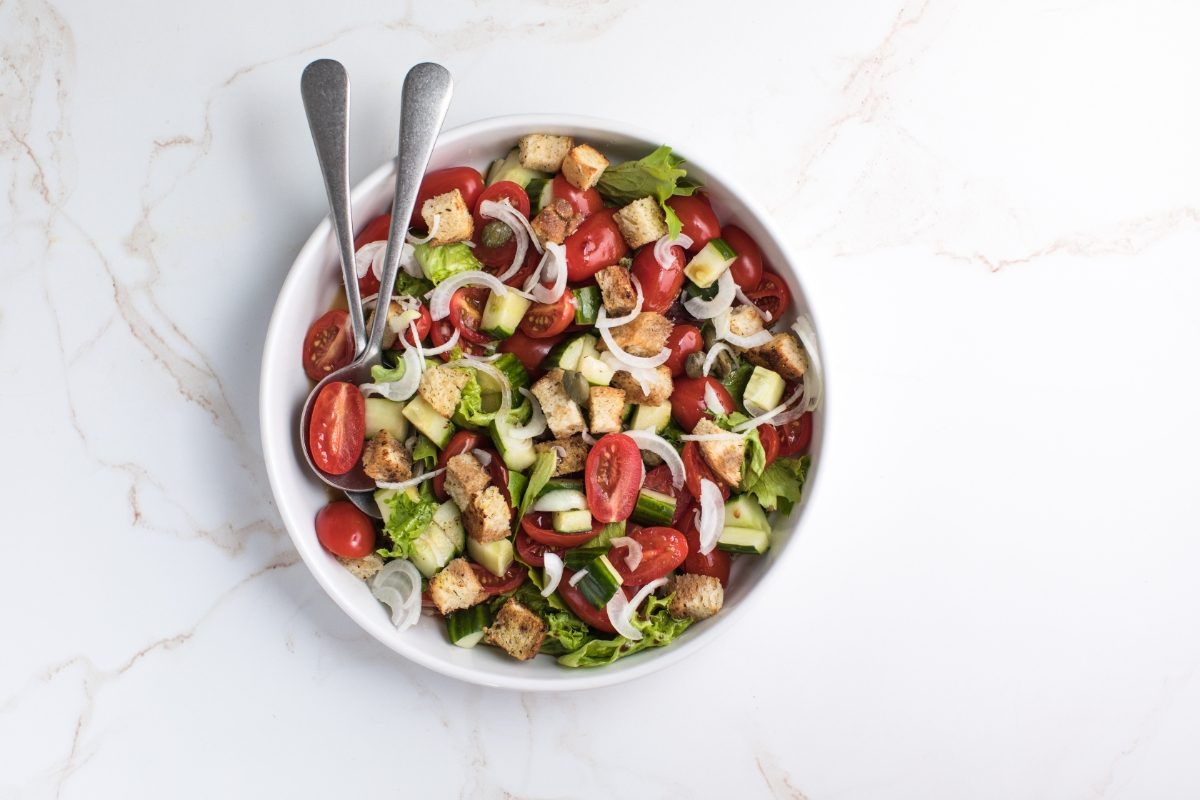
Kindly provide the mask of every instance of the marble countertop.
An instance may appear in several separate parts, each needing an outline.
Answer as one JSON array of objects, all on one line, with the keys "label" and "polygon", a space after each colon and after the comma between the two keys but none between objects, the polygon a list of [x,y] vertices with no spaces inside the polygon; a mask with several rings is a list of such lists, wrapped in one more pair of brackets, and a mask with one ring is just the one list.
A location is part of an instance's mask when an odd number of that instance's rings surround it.
[{"label": "marble countertop", "polygon": [[[5,513],[0,542],[0,797],[426,796],[431,797],[1162,798],[1200,795],[1200,505],[1200,382],[1195,368],[1200,300],[1200,11],[1193,3],[1152,1],[752,3],[527,2],[321,3],[105,3],[0,1],[0,275],[0,405],[5,423]],[[350,623],[301,565],[273,505],[258,447],[257,378],[268,313],[291,260],[325,208],[297,88],[302,66],[320,55],[342,59],[353,77],[353,172],[356,180],[393,154],[401,77],[412,62],[438,59],[457,76],[450,125],[510,112],[565,112],[633,120],[682,148],[698,151],[758,197],[786,233],[819,316],[836,392],[825,470],[787,576],[768,585],[757,614],[691,659],[632,685],[554,697],[465,686],[404,662]]]}]

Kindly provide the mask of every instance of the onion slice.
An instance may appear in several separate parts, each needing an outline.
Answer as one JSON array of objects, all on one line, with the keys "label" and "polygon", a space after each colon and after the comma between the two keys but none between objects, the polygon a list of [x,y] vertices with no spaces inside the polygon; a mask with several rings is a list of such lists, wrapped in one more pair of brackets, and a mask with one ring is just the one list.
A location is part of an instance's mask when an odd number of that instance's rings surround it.
[{"label": "onion slice", "polygon": [[425,237],[415,237],[410,233],[406,234],[406,241],[414,245],[421,244],[426,244],[433,240],[437,233],[440,227],[441,219],[442,215],[439,213],[434,215],[433,221]]},{"label": "onion slice", "polygon": [[391,622],[401,631],[415,624],[419,618],[421,607],[421,575],[409,560],[397,559],[385,565],[370,581],[371,594],[391,608]]},{"label": "onion slice", "polygon": [[823,391],[823,376],[815,329],[811,319],[808,315],[802,315],[793,323],[792,328],[800,340],[809,358],[809,368],[806,372],[803,379],[805,392],[801,415],[805,411],[814,411],[819,407]]},{"label": "onion slice", "polygon": [[632,624],[632,616],[650,594],[667,583],[667,578],[660,578],[645,585],[636,593],[632,599],[626,599],[623,592],[618,591],[605,607],[610,622],[618,633],[631,641],[640,641],[644,635]]},{"label": "onion slice", "polygon": [[710,301],[699,297],[690,298],[684,302],[684,307],[690,314],[698,319],[711,319],[730,308],[736,292],[736,285],[732,276],[727,269],[718,280],[718,292]]},{"label": "onion slice", "polygon": [[376,482],[376,488],[392,490],[404,490],[412,486],[416,486],[425,481],[445,472],[445,468],[441,468],[427,473],[422,474],[403,482]]},{"label": "onion slice", "polygon": [[473,369],[487,374],[498,382],[501,388],[501,404],[496,413],[496,419],[497,425],[506,425],[507,418],[512,406],[512,398],[510,385],[508,379],[498,368],[488,363],[463,358],[448,362],[445,366],[455,368]]},{"label": "onion slice", "polygon": [[735,296],[737,300],[750,307],[762,318],[764,322],[768,323],[772,322],[773,317],[770,313],[761,308],[745,295],[741,287],[735,285]]},{"label": "onion slice", "polygon": [[641,543],[629,536],[623,536],[612,539],[609,544],[611,548],[623,547],[627,548],[627,552],[624,558],[625,563],[629,570],[636,570],[642,561],[643,553],[643,549]]},{"label": "onion slice", "polygon": [[506,294],[511,289],[494,276],[481,270],[469,270],[451,276],[439,284],[432,292],[430,296],[430,312],[433,320],[441,320],[448,316],[451,298],[456,290],[464,286],[477,285],[486,287],[500,295]]},{"label": "onion slice", "polygon": [[492,462],[492,456],[489,452],[479,449],[473,449],[472,453],[482,466],[486,467]]},{"label": "onion slice", "polygon": [[716,359],[721,352],[726,352],[733,353],[732,349],[726,342],[716,342],[709,351],[705,358],[702,368],[702,375],[708,376]]},{"label": "onion slice", "polygon": [[657,240],[654,246],[653,251],[655,259],[659,265],[664,270],[669,269],[671,265],[671,247],[676,246],[686,249],[692,246],[694,242],[691,237],[681,232],[674,240],[670,239],[668,235],[664,235]]},{"label": "onion slice", "polygon": [[803,396],[804,388],[802,385],[780,404],[758,416],[750,419],[733,427],[734,431],[739,432],[748,431],[757,427],[779,416],[791,405]]},{"label": "onion slice", "polygon": [[455,327],[449,339],[441,345],[424,349],[422,354],[427,355],[439,355],[448,351],[458,344],[460,337],[460,333],[459,328]]},{"label": "onion slice", "polygon": [[602,306],[599,311],[593,327],[600,328],[609,328],[633,322],[642,311],[644,300],[642,288],[638,279],[631,275],[631,282],[635,289],[636,295],[635,307],[630,313],[620,317],[608,317],[606,309]]},{"label": "onion slice", "polygon": [[676,449],[662,437],[652,431],[634,429],[625,431],[625,435],[634,441],[640,449],[649,451],[660,457],[671,471],[673,486],[678,489],[683,486],[686,472],[682,458]]},{"label": "onion slice", "polygon": [[423,364],[423,360],[417,350],[413,348],[406,348],[403,352],[402,358],[405,366],[404,372],[400,379],[396,381],[381,383],[365,383],[358,386],[364,397],[376,394],[397,402],[409,399],[417,390],[420,381]]},{"label": "onion slice", "polygon": [[521,387],[519,391],[531,404],[533,411],[530,421],[526,425],[517,427],[507,427],[506,434],[517,439],[529,439],[544,433],[547,427],[547,421],[539,401],[527,388]]},{"label": "onion slice", "polygon": [[360,279],[364,278],[372,266],[376,258],[382,258],[380,254],[386,247],[386,241],[367,242],[355,252],[356,275]]},{"label": "onion slice", "polygon": [[704,394],[705,402],[707,409],[714,414],[724,414],[725,410],[712,384],[706,382]]},{"label": "onion slice", "polygon": [[603,341],[615,359],[621,363],[625,369],[629,367],[644,369],[653,369],[665,363],[671,355],[671,350],[665,346],[657,355],[650,357],[641,357],[630,354],[619,346],[612,337],[611,331],[607,328],[599,328]]},{"label": "onion slice", "polygon": [[539,246],[527,219],[511,205],[506,196],[499,201],[485,200],[480,204],[479,212],[482,217],[498,220],[510,228],[517,241],[513,259],[507,270],[499,276],[499,280],[506,281],[518,272],[523,264],[528,250],[530,240],[535,241],[535,247]]},{"label": "onion slice", "polygon": [[563,574],[564,564],[560,556],[553,552],[547,551],[544,555],[544,565],[545,585],[541,592],[542,597],[548,597],[557,590]]},{"label": "onion slice", "polygon": [[[525,289],[533,301],[541,303],[555,303],[560,299],[566,290],[567,282],[567,270],[565,249],[563,245],[548,243],[538,269],[525,284]],[[541,279],[551,267],[555,267],[554,282],[551,287],[547,287],[542,284]]]},{"label": "onion slice", "polygon": [[729,311],[717,315],[713,320],[716,337],[724,340],[737,347],[746,349],[769,344],[772,340],[772,335],[769,331],[761,330],[749,336],[742,336],[731,332],[729,322]]},{"label": "onion slice", "polygon": [[699,552],[703,555],[709,554],[716,546],[717,542],[724,527],[725,517],[724,503],[721,492],[715,483],[703,477],[700,482],[701,490],[699,517],[697,521],[697,531],[699,535]]}]

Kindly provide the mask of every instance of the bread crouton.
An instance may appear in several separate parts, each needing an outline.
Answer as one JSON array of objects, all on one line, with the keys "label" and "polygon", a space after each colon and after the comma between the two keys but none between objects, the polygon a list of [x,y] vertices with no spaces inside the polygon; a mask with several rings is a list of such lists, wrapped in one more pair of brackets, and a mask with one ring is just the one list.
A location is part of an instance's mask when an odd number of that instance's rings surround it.
[{"label": "bread crouton", "polygon": [[675,579],[674,594],[669,606],[669,611],[672,616],[679,618],[689,617],[694,620],[701,620],[709,618],[719,612],[723,605],[723,588],[719,579],[710,575],[682,574]]},{"label": "bread crouton", "polygon": [[474,497],[485,489],[490,484],[490,475],[473,453],[464,453],[452,457],[447,461],[444,485],[447,493],[460,509],[466,510]]},{"label": "bread crouton", "polygon": [[[745,452],[745,442],[740,439],[720,439],[698,442],[702,457],[715,474],[726,484],[731,487],[736,487],[740,484]],[[726,432],[709,419],[703,417],[696,424],[692,432],[696,434],[717,434]]]},{"label": "bread crouton", "polygon": [[510,598],[500,609],[490,626],[485,631],[485,637],[488,642],[502,649],[510,655],[520,660],[529,660],[538,654],[546,634],[546,624],[538,615],[520,603],[514,598]]},{"label": "bread crouton", "polygon": [[350,558],[338,557],[338,561],[354,576],[364,581],[369,580],[383,568],[385,562],[379,555],[373,553],[361,558]]},{"label": "bread crouton", "polygon": [[625,393],[622,389],[609,386],[592,386],[589,391],[590,395],[589,411],[590,415],[590,429],[592,434],[598,434],[620,432],[622,428],[622,419],[625,403]]},{"label": "bread crouton", "polygon": [[421,377],[418,389],[419,395],[441,416],[448,419],[452,416],[460,401],[462,390],[469,380],[467,371],[445,366],[436,366],[426,370]]},{"label": "bread crouton", "polygon": [[480,544],[507,538],[511,531],[512,511],[504,495],[497,486],[491,485],[477,493],[463,511],[463,522],[469,536]]},{"label": "bread crouton", "polygon": [[575,232],[583,220],[583,216],[579,214],[571,203],[562,199],[556,199],[540,211],[531,222],[531,228],[542,244],[551,243],[562,244],[566,238]]},{"label": "bread crouton", "polygon": [[412,464],[411,455],[401,442],[394,437],[386,430],[381,430],[365,444],[362,457],[363,469],[367,476],[378,482],[399,482],[409,480],[412,476]]},{"label": "bread crouton", "polygon": [[596,273],[595,278],[601,292],[604,307],[610,316],[618,317],[631,313],[637,305],[637,295],[628,269],[618,265],[612,265],[602,269]]},{"label": "bread crouton", "polygon": [[746,356],[751,363],[773,370],[787,381],[794,381],[803,377],[808,368],[808,357],[797,339],[789,333],[776,333],[770,343],[747,351]]},{"label": "bread crouton", "polygon": [[673,391],[673,381],[669,367],[662,365],[651,371],[646,371],[645,387],[627,371],[616,371],[613,377],[611,385],[625,391],[626,401],[634,404],[659,405],[668,401]]},{"label": "bread crouton", "polygon": [[563,161],[574,144],[573,137],[567,136],[544,134],[530,134],[520,138],[518,145],[520,165],[528,169],[550,173],[558,172]]},{"label": "bread crouton", "polygon": [[556,438],[564,438],[585,431],[585,421],[580,406],[570,398],[563,384],[563,370],[555,368],[549,371],[532,386],[531,390],[540,403],[548,425]]},{"label": "bread crouton", "polygon": [[631,355],[643,357],[657,356],[665,345],[674,327],[672,322],[660,313],[654,312],[642,312],[629,323],[613,327],[610,331],[613,341],[623,350]]},{"label": "bread crouton", "polygon": [[557,477],[580,472],[584,470],[589,447],[579,435],[573,437],[538,443],[534,445],[535,452],[556,452],[557,460],[553,476]]},{"label": "bread crouton", "polygon": [[608,159],[588,144],[580,144],[569,151],[560,166],[564,177],[572,186],[585,191],[595,186],[603,172],[609,164]]},{"label": "bread crouton", "polygon": [[651,197],[643,197],[625,206],[614,215],[623,238],[632,250],[643,245],[654,242],[668,233],[664,213],[658,203]]},{"label": "bread crouton", "polygon": [[469,562],[460,557],[452,560],[439,572],[429,580],[428,587],[431,598],[440,613],[447,615],[456,610],[467,608],[477,604],[487,597],[486,592]]},{"label": "bread crouton", "polygon": [[754,308],[748,305],[741,305],[730,311],[728,319],[730,333],[739,336],[748,337],[764,330],[762,318]]},{"label": "bread crouton", "polygon": [[474,231],[473,217],[459,189],[454,189],[449,192],[429,198],[422,206],[421,214],[428,230],[433,230],[434,220],[438,219],[436,233],[429,243],[432,247],[472,239]]}]

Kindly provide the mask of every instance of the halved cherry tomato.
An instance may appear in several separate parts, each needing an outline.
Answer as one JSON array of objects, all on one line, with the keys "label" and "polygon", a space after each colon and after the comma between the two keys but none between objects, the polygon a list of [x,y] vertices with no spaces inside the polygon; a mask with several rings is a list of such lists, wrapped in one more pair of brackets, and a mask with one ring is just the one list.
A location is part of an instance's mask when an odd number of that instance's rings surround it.
[{"label": "halved cherry tomato", "polygon": [[681,565],[690,551],[683,533],[668,527],[646,527],[626,535],[642,546],[642,558],[636,569],[630,570],[625,560],[629,549],[625,546],[615,547],[609,550],[608,558],[622,577],[623,586],[641,586],[668,575]]},{"label": "halved cherry tomato", "polygon": [[322,508],[316,515],[315,526],[318,540],[324,548],[335,555],[345,558],[362,558],[372,553],[375,548],[375,531],[372,519],[347,500],[333,501]]},{"label": "halved cherry tomato", "polygon": [[[457,455],[484,447],[490,442],[483,436],[463,429],[454,434],[446,446],[439,454],[437,464],[437,469],[444,469],[449,459]],[[445,490],[445,474],[444,472],[432,478],[432,488],[437,498],[442,501],[448,500],[448,495]]]},{"label": "halved cherry tomato", "polygon": [[314,462],[318,468],[329,474],[340,475],[348,472],[356,465],[364,447],[365,403],[362,394],[354,384],[341,381],[334,381],[324,385],[316,397],[312,411],[309,426],[309,448]]},{"label": "halved cherry tomato", "polygon": [[784,424],[778,428],[779,440],[779,456],[784,457],[791,457],[807,452],[812,440],[813,430],[812,412],[806,412],[799,418]]},{"label": "halved cherry tomato", "polygon": [[572,570],[564,569],[562,577],[556,591],[573,613],[588,625],[597,630],[615,635],[616,631],[609,620],[605,609],[597,609],[585,598],[580,590],[574,586],[570,585],[570,579],[574,574]]},{"label": "halved cherry tomato", "polygon": [[482,320],[483,312],[489,293],[486,288],[472,286],[457,289],[451,297],[449,313],[449,318],[452,324],[459,332],[462,340],[475,344],[486,344],[492,342],[492,338],[479,331]]},{"label": "halved cherry tomato", "polygon": [[682,572],[689,574],[707,575],[718,578],[723,586],[727,585],[729,579],[731,560],[729,552],[716,548],[706,555],[700,553],[700,547],[699,534],[693,519],[683,531],[688,545],[688,554],[682,565]]},{"label": "halved cherry tomato", "polygon": [[617,209],[602,209],[588,216],[579,227],[565,242],[568,276],[570,282],[581,282],[591,278],[595,273],[604,267],[614,264],[628,252],[628,247],[614,218]]},{"label": "halved cherry tomato", "polygon": [[649,470],[643,484],[644,488],[674,497],[676,501],[676,508],[671,527],[681,530],[681,523],[692,506],[693,500],[685,485],[677,489],[673,486],[673,476],[669,467],[664,464]]},{"label": "halved cherry tomato", "polygon": [[677,246],[670,247],[671,258],[667,268],[663,268],[655,257],[653,244],[647,244],[640,248],[633,257],[631,272],[638,280],[642,289],[644,311],[664,312],[675,302],[683,285],[684,279],[684,249]]},{"label": "halved cherry tomato", "polygon": [[614,433],[603,436],[590,450],[585,465],[585,493],[594,519],[604,523],[625,520],[631,515],[635,507],[642,480],[642,466],[640,449],[634,441],[624,434]]},{"label": "halved cherry tomato", "polygon": [[685,482],[688,490],[697,501],[700,496],[702,478],[710,480],[721,490],[723,498],[728,499],[730,492],[729,487],[718,477],[712,471],[703,458],[697,442],[686,442],[682,452],[686,475]]},{"label": "halved cherry tomato", "polygon": [[696,253],[710,240],[720,235],[720,224],[706,196],[702,194],[694,194],[690,196],[673,196],[666,201],[682,222],[682,232],[693,240],[693,244],[688,249],[688,253]]},{"label": "halved cherry tomato", "polygon": [[575,187],[566,180],[562,173],[557,173],[552,182],[552,198],[565,200],[571,204],[577,212],[585,217],[603,208],[603,201],[598,191],[594,187],[587,190],[581,190]]},{"label": "halved cherry tomato", "polygon": [[[422,304],[419,310],[420,317],[411,324],[415,326],[417,339],[423,341],[429,333],[432,326],[432,320],[430,312],[426,306]],[[405,341],[411,345],[417,344],[413,339],[413,332],[410,326],[404,330],[402,334]]]},{"label": "halved cherry tomato", "polygon": [[523,564],[513,561],[503,577],[498,577],[480,565],[474,563],[470,564],[488,597],[512,591],[521,585],[527,577],[528,570]]},{"label": "halved cherry tomato", "polygon": [[755,289],[743,289],[746,296],[759,307],[770,314],[773,321],[778,321],[791,305],[791,294],[786,284],[781,277],[771,271],[764,271],[760,282]]},{"label": "halved cherry tomato", "polygon": [[758,287],[762,278],[763,271],[761,250],[751,237],[739,227],[732,225],[727,225],[721,231],[721,236],[737,254],[737,258],[730,267],[730,272],[736,284],[744,289]]},{"label": "halved cherry tomato", "polygon": [[583,544],[598,535],[604,524],[594,521],[592,530],[578,533],[561,533],[553,529],[550,520],[550,515],[539,512],[531,512],[521,519],[521,528],[532,539],[536,542],[553,547],[567,548],[576,547]]},{"label": "halved cherry tomato", "polygon": [[519,330],[510,337],[502,341],[499,347],[499,351],[514,354],[521,362],[530,376],[531,380],[536,380],[544,371],[542,364],[550,350],[566,337],[562,335],[545,338],[531,338]]},{"label": "halved cherry tomato", "polygon": [[303,341],[302,360],[305,373],[312,380],[319,381],[332,372],[345,366],[353,359],[354,343],[347,310],[334,309],[327,312],[311,324]]},{"label": "halved cherry tomato", "polygon": [[528,337],[539,339],[552,337],[564,332],[574,320],[576,307],[573,293],[568,290],[555,303],[535,303],[529,307],[519,325],[520,330]]},{"label": "halved cherry tomato", "polygon": [[686,431],[691,432],[699,420],[710,416],[706,395],[706,386],[711,387],[724,413],[729,414],[735,407],[731,396],[722,384],[713,377],[692,378],[683,377],[676,380],[670,399],[673,417]]},{"label": "halved cherry tomato", "polygon": [[479,195],[476,201],[472,206],[475,226],[480,228],[495,218],[483,216],[480,211],[482,203],[489,200],[499,202],[506,198],[512,206],[526,218],[530,217],[530,201],[524,188],[512,181],[500,181],[485,188]]},{"label": "halved cherry tomato", "polygon": [[545,562],[545,553],[550,552],[561,557],[569,547],[555,547],[534,540],[522,529],[517,532],[515,540],[515,546],[518,556],[527,564],[534,567],[543,567]]},{"label": "halved cherry tomato", "polygon": [[778,431],[773,425],[767,424],[763,424],[757,428],[759,439],[763,447],[765,455],[765,462],[768,466],[775,461],[780,452],[780,437]]},{"label": "halved cherry tomato", "polygon": [[[354,246],[356,252],[365,244],[378,241],[384,241],[388,240],[391,218],[392,214],[388,213],[375,218],[365,226],[355,239]],[[379,281],[372,270],[368,269],[367,273],[359,279],[359,288],[362,298],[377,293],[380,287]]]},{"label": "halved cherry tomato", "polygon": [[688,356],[703,349],[703,337],[699,328],[689,324],[676,324],[669,335],[665,345],[671,352],[665,364],[671,371],[672,377],[678,377],[684,374],[686,361]]},{"label": "halved cherry tomato", "polygon": [[470,209],[475,209],[478,198],[484,187],[484,181],[479,172],[473,168],[464,166],[438,170],[426,173],[421,183],[414,209],[410,221],[410,226],[425,231],[425,225],[421,212],[423,204],[430,198],[458,189],[462,195],[465,205]]},{"label": "halved cherry tomato", "polygon": [[[434,345],[440,346],[450,340],[455,329],[448,317],[433,323],[430,332],[430,337]],[[466,341],[461,336],[456,346],[466,353],[472,355],[483,355],[486,351],[482,346]],[[441,353],[440,356],[443,361],[452,361],[454,347]]]}]

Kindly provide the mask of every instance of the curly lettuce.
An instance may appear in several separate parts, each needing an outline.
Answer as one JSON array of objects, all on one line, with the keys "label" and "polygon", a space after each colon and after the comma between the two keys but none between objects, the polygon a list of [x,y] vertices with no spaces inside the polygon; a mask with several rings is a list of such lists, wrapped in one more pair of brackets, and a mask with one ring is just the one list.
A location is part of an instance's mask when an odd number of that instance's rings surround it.
[{"label": "curly lettuce", "polygon": [[764,470],[759,477],[747,484],[745,492],[754,496],[761,506],[768,511],[778,510],[785,515],[790,514],[793,507],[801,498],[802,490],[811,461],[809,455],[798,458],[779,458]]},{"label": "curly lettuce", "polygon": [[555,593],[547,598],[540,595],[541,585],[535,569],[529,571],[530,581],[519,587],[512,595],[519,602],[543,619],[547,626],[546,634],[540,652],[551,655],[561,655],[577,650],[585,645],[593,635],[587,625],[572,613]]},{"label": "curly lettuce", "polygon": [[390,509],[384,528],[384,533],[392,544],[391,548],[381,548],[376,552],[383,558],[410,558],[412,550],[412,546],[432,521],[438,503],[432,496],[410,491],[402,491],[385,500],[384,504]]},{"label": "curly lettuce", "polygon": [[679,618],[672,616],[668,610],[672,595],[662,598],[651,595],[643,612],[633,616],[632,623],[643,634],[643,638],[634,642],[621,635],[610,639],[591,639],[578,648],[558,658],[558,664],[575,668],[605,666],[621,658],[646,649],[664,646],[672,642],[692,624],[691,618]]},{"label": "curly lettuce", "polygon": [[606,201],[622,206],[644,197],[653,197],[664,211],[669,234],[673,239],[682,231],[681,220],[666,202],[671,196],[691,196],[699,185],[687,179],[687,171],[680,166],[685,160],[674,154],[669,146],[662,145],[645,157],[606,168],[595,187]]},{"label": "curly lettuce", "polygon": [[415,257],[426,277],[435,285],[458,273],[473,270],[482,270],[482,264],[473,254],[470,247],[461,242],[435,246],[420,244],[414,247]]}]

